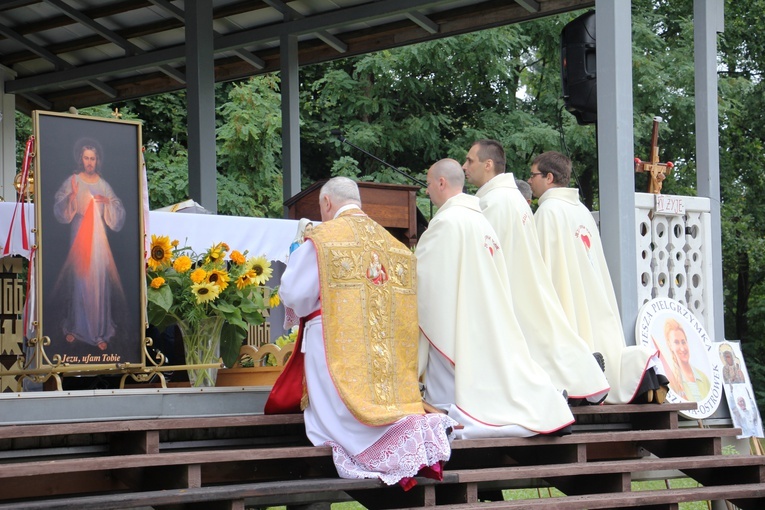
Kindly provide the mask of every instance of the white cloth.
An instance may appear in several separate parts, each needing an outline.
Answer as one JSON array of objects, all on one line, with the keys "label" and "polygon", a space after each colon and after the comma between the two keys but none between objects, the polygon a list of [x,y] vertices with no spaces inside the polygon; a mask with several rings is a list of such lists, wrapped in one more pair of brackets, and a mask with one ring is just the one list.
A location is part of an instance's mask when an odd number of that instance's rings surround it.
[{"label": "white cloth", "polygon": [[606,376],[611,386],[606,402],[611,404],[628,403],[633,399],[646,370],[655,365],[657,350],[642,346],[626,346],[625,339],[614,290],[606,262],[597,226],[590,212],[578,199],[578,190],[574,188],[550,188],[541,196],[535,217],[541,252],[564,310],[572,326],[594,351],[601,352],[605,359],[606,367]]},{"label": "white cloth", "polygon": [[[215,244],[224,241],[233,249],[243,252],[247,250],[251,256],[265,255],[268,260],[285,262],[289,253],[289,247],[299,220],[244,217],[204,214],[192,214],[151,211],[149,215],[150,225],[147,235],[168,235],[172,239],[177,239],[186,246],[190,246],[196,253],[202,253]],[[15,203],[0,202],[0,231],[2,235],[1,244],[5,243],[7,234],[11,226]],[[11,240],[11,254],[27,258],[30,254],[21,248],[20,210],[13,223],[13,234]],[[34,204],[24,204],[28,231],[34,227]],[[35,238],[32,232],[29,244],[34,244]]]},{"label": "white cloth", "polygon": [[460,194],[449,199],[435,215],[417,245],[418,308],[421,337],[420,371],[425,370],[426,400],[436,405],[459,410],[458,421],[464,426],[462,438],[507,435],[530,435],[557,431],[573,422],[573,417],[561,393],[551,382],[548,376],[532,359],[510,303],[505,265],[496,234],[480,210],[477,198]]},{"label": "white cloth", "polygon": [[[333,457],[340,476],[346,478],[359,478],[378,477],[389,485],[398,482],[401,478],[414,476],[424,464],[429,466],[448,459],[450,454],[449,438],[445,430],[457,424],[443,414],[416,415],[408,416],[389,426],[369,426],[357,420],[347,408],[336,390],[327,366],[322,321],[321,315],[306,322],[302,346],[305,354],[305,372],[309,403],[303,414],[307,436],[314,445],[330,445],[333,449]],[[285,305],[293,309],[298,316],[304,317],[321,308],[317,253],[312,241],[302,245],[292,253],[281,281],[280,295]]]},{"label": "white cloth", "polygon": [[600,402],[609,390],[608,382],[587,344],[572,328],[561,306],[550,277],[542,258],[532,212],[527,202],[518,189],[512,172],[495,176],[477,191],[481,209],[498,235],[506,263],[513,308],[533,359],[547,372],[556,387],[567,390],[569,398],[584,398],[594,402]]}]

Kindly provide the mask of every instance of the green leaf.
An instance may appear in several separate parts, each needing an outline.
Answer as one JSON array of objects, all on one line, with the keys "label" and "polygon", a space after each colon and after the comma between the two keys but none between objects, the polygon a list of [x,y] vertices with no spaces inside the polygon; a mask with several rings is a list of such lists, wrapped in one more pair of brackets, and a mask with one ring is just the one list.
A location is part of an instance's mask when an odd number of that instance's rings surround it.
[{"label": "green leaf", "polygon": [[242,329],[227,323],[222,326],[220,354],[226,367],[232,367],[238,358],[241,347],[246,334],[242,334]]},{"label": "green leaf", "polygon": [[219,311],[225,315],[235,313],[237,309],[231,304],[220,300],[214,303],[211,303],[211,307]]},{"label": "green leaf", "polygon": [[155,289],[151,287],[148,288],[147,297],[149,302],[158,306],[165,311],[169,311],[173,304],[173,295],[169,285],[164,285],[158,289]]}]

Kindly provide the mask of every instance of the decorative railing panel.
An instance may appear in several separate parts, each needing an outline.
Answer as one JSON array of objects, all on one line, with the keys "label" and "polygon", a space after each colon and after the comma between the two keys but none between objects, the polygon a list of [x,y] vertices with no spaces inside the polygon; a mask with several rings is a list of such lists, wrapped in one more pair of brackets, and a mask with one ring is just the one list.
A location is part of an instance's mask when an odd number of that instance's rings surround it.
[{"label": "decorative railing panel", "polygon": [[656,208],[656,194],[636,193],[636,206],[637,260],[638,300],[640,306],[655,297],[666,297],[677,300],[694,313],[708,331],[714,331],[712,297],[712,275],[710,213],[710,202],[708,198],[692,197],[665,197],[679,200],[684,207],[675,209],[674,213],[659,213]]}]

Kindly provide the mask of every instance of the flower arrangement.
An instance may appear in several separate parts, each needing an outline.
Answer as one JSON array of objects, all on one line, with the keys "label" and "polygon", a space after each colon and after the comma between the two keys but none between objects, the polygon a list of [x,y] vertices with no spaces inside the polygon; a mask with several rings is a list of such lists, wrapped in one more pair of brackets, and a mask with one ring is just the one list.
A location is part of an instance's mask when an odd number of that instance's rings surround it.
[{"label": "flower arrangement", "polygon": [[[248,257],[247,252],[231,251],[227,243],[219,242],[199,256],[189,247],[178,248],[178,240],[170,241],[169,237],[152,235],[147,272],[148,321],[159,329],[177,323],[184,338],[187,364],[214,363],[218,361],[218,338],[221,357],[227,366],[231,366],[237,358],[249,326],[264,323],[263,312],[279,301],[278,294],[264,285],[272,275],[271,263],[263,256]],[[214,385],[214,380],[196,381],[191,381],[193,385]]]}]

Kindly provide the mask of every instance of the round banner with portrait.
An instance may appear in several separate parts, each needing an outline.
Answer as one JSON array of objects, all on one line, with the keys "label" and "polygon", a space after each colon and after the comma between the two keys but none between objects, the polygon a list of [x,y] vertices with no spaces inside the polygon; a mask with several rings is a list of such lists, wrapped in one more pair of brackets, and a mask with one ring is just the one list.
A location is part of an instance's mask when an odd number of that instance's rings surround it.
[{"label": "round banner with portrait", "polygon": [[644,304],[638,315],[636,327],[636,337],[639,344],[659,349],[662,368],[669,381],[670,392],[667,397],[669,403],[697,402],[697,410],[680,411],[680,414],[693,419],[707,418],[713,414],[722,400],[723,395],[722,370],[720,359],[711,339],[700,322],[691,311],[677,301],[669,298],[656,298]]}]

